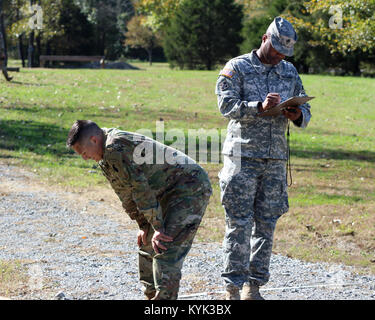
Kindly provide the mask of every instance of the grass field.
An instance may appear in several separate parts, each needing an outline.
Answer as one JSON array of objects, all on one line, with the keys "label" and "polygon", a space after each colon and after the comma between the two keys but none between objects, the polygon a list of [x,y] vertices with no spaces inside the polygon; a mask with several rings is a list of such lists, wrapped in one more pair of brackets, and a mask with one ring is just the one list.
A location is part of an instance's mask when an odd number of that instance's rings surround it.
[{"label": "grass field", "polygon": [[[151,68],[146,64],[138,63],[139,70],[22,69],[20,73],[14,73],[14,80],[8,84],[2,77],[0,81],[0,161],[28,168],[38,174],[42,180],[54,185],[79,192],[110,187],[93,162],[84,162],[65,147],[67,132],[75,119],[90,119],[105,127],[118,127],[132,132],[143,128],[155,131],[155,121],[164,120],[165,130],[180,128],[186,133],[188,129],[226,129],[227,123],[218,110],[214,89],[218,71],[184,71],[170,70],[166,64],[154,64]],[[369,269],[375,273],[375,135],[374,120],[375,80],[362,78],[301,75],[307,94],[318,97],[311,103],[313,116],[308,128],[304,130],[292,127],[291,136],[293,186],[289,188],[290,202],[290,211],[280,219],[275,235],[274,252],[310,261],[325,261],[343,263]],[[210,175],[215,190],[198,235],[199,241],[222,241],[224,230],[223,211],[220,204],[217,174],[222,164],[204,164]]]}]

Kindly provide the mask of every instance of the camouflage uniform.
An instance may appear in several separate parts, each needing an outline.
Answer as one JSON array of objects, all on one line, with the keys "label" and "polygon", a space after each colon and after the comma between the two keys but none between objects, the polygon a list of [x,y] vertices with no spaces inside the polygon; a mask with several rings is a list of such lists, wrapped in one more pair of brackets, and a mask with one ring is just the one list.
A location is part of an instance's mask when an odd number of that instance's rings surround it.
[{"label": "camouflage uniform", "polygon": [[[191,247],[195,235],[207,206],[212,191],[209,179],[205,171],[190,158],[181,152],[139,134],[121,131],[116,129],[103,129],[106,138],[103,159],[99,164],[105,176],[122,202],[124,208],[131,218],[137,222],[140,229],[148,231],[147,245],[142,245],[139,251],[139,271],[140,281],[145,285],[145,294],[148,296],[159,290],[159,299],[177,299],[183,261]],[[151,245],[151,238],[155,230],[161,230],[173,238],[173,242],[162,242],[169,249],[159,254],[155,253]],[[138,156],[144,156],[145,164],[138,161]],[[145,150],[151,150],[151,159],[145,154]],[[162,162],[156,156],[160,155],[166,155]]]},{"label": "camouflage uniform", "polygon": [[[272,117],[257,117],[259,105],[265,100],[268,93],[272,92],[279,93],[283,102],[293,96],[306,96],[300,77],[294,66],[284,60],[274,66],[263,65],[254,51],[229,61],[220,73],[216,87],[219,108],[222,115],[230,120],[226,139],[223,147],[224,165],[219,174],[222,204],[226,214],[226,231],[224,239],[224,248],[225,252],[223,277],[227,287],[234,286],[241,288],[245,282],[263,286],[269,279],[269,264],[272,248],[273,234],[277,220],[282,214],[288,211],[288,201],[286,179],[287,144],[285,136],[288,120],[284,115]],[[299,127],[306,127],[311,117],[309,104],[301,106],[302,116],[293,123]]]}]

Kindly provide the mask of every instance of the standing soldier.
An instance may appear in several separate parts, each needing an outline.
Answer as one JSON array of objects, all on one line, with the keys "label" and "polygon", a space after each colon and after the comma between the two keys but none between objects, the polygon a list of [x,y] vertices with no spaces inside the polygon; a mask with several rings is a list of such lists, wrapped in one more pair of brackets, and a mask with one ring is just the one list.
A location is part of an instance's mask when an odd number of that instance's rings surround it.
[{"label": "standing soldier", "polygon": [[292,56],[297,36],[291,24],[281,17],[276,17],[263,36],[260,48],[229,61],[221,72],[217,82],[216,91],[219,109],[224,117],[230,119],[227,137],[223,147],[224,165],[219,174],[221,191],[221,198],[226,218],[226,231],[224,241],[225,266],[222,274],[226,287],[226,299],[242,299],[247,300],[262,299],[258,288],[269,281],[269,266],[272,249],[274,231],[278,218],[289,209],[286,177],[287,145],[285,133],[290,119],[298,127],[305,128],[310,120],[310,106],[306,104],[288,111],[279,116],[259,117],[258,114],[293,96],[306,96],[301,80],[294,66],[284,60],[285,56]]},{"label": "standing soldier", "polygon": [[[209,179],[205,171],[190,158],[181,152],[142,135],[118,130],[114,128],[110,129],[100,128],[92,121],[78,120],[73,125],[68,135],[67,146],[71,148],[85,160],[91,159],[97,161],[105,176],[122,202],[124,208],[131,218],[137,222],[140,230],[137,236],[139,251],[139,277],[145,288],[144,292],[147,298],[155,300],[177,299],[182,266],[183,262],[191,247],[195,235],[209,201],[212,191]],[[162,161],[155,159],[155,155],[163,155]]]},{"label": "standing soldier", "polygon": [[9,76],[7,70],[6,60],[7,58],[5,52],[4,38],[2,33],[0,29],[0,67],[4,76],[8,82],[12,80],[12,77]]}]

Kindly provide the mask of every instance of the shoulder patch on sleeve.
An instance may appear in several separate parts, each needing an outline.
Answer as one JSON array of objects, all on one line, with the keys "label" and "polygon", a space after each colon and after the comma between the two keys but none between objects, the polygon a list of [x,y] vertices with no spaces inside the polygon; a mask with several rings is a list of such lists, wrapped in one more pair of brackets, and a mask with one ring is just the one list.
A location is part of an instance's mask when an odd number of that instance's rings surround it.
[{"label": "shoulder patch on sleeve", "polygon": [[225,80],[223,80],[219,85],[219,86],[222,91],[225,91],[229,89],[229,86],[227,81]]},{"label": "shoulder patch on sleeve", "polygon": [[232,76],[234,76],[236,72],[234,70],[227,68],[225,68],[221,70],[220,75],[221,76],[222,76],[226,77],[230,79],[234,77]]}]

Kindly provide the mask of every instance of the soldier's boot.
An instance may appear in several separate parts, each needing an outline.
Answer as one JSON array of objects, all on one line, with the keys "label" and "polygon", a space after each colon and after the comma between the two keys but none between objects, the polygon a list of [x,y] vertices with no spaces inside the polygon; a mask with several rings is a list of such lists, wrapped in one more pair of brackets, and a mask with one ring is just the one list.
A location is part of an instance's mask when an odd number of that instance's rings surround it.
[{"label": "soldier's boot", "polygon": [[260,294],[259,290],[259,286],[254,284],[245,283],[243,286],[241,294],[241,300],[265,300]]},{"label": "soldier's boot", "polygon": [[169,291],[171,292],[164,290],[160,290],[162,291],[156,291],[156,293],[154,297],[150,300],[177,300],[178,296],[178,292],[176,291]]},{"label": "soldier's boot", "polygon": [[240,300],[240,291],[238,287],[233,285],[228,285],[226,288],[225,300]]},{"label": "soldier's boot", "polygon": [[146,286],[145,287],[143,290],[144,296],[145,294],[145,299],[147,300],[151,300],[155,297],[156,293],[156,289],[152,287]]},{"label": "soldier's boot", "polygon": [[151,300],[162,300],[161,296],[160,295],[160,291],[157,291],[155,295]]},{"label": "soldier's boot", "polygon": [[154,292],[146,292],[144,293],[146,298],[146,300],[153,300],[156,294],[156,291],[152,291]]}]

